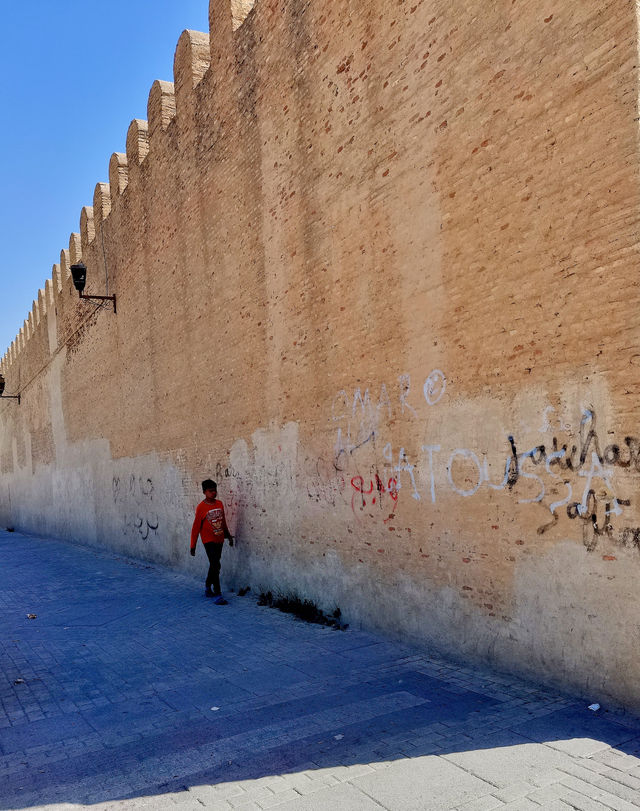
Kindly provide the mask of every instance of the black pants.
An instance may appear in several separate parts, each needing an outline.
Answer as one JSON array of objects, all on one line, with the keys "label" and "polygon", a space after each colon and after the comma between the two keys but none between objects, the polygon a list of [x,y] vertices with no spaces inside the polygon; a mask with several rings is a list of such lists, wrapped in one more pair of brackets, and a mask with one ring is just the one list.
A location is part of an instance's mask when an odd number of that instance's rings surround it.
[{"label": "black pants", "polygon": [[209,561],[209,568],[206,580],[206,587],[211,588],[216,595],[221,593],[219,573],[220,575],[220,562],[223,545],[223,543],[210,542],[203,545]]}]

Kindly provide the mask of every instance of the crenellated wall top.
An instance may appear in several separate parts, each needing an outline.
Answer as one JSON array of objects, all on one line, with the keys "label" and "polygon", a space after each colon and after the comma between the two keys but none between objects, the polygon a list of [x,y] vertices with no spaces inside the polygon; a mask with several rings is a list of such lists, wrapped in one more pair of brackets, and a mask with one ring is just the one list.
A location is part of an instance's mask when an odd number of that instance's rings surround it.
[{"label": "crenellated wall top", "polygon": [[214,56],[218,67],[220,60],[231,60],[233,34],[244,22],[256,4],[256,0],[209,0],[210,33],[186,30],[179,37],[174,58],[174,82],[156,80],[148,93],[147,120],[133,119],[126,135],[126,153],[113,152],[108,162],[108,182],[98,182],[94,189],[92,205],[81,207],[79,232],[70,234],[69,248],[61,251],[59,263],[53,265],[51,276],[39,292],[20,331],[0,361],[0,370],[10,375],[12,365],[16,363],[28,342],[40,326],[45,330],[48,311],[56,308],[70,281],[70,265],[82,260],[83,254],[92,243],[127,189],[130,167],[143,164],[156,140],[160,139],[178,115],[193,116],[193,93],[210,68]]}]

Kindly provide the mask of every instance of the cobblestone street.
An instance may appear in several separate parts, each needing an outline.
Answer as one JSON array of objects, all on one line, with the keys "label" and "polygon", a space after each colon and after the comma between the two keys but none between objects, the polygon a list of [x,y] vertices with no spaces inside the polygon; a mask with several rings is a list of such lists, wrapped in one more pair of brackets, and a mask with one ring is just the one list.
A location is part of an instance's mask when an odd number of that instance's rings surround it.
[{"label": "cobblestone street", "polygon": [[166,809],[287,809],[463,809],[470,811],[545,809],[630,809],[640,807],[640,718],[605,708],[594,714],[586,702],[500,674],[461,665],[356,629],[341,631],[305,623],[257,603],[255,593],[242,597],[227,593],[229,606],[217,606],[203,597],[201,584],[184,575],[94,549],[14,533],[0,532],[0,608],[3,632],[0,639],[0,809]]}]

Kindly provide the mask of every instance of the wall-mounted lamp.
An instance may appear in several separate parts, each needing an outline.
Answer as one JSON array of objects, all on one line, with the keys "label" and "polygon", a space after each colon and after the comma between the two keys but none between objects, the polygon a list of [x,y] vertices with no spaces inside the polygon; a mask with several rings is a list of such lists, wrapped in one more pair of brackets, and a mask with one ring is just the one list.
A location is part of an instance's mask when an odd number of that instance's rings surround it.
[{"label": "wall-mounted lamp", "polygon": [[83,262],[73,264],[70,268],[74,286],[79,293],[79,297],[82,299],[106,301],[111,301],[113,304],[114,315],[116,312],[116,298],[115,294],[102,296],[98,295],[87,295],[83,293],[86,283],[86,275],[87,269]]},{"label": "wall-mounted lamp", "polygon": [[16,395],[4,395],[5,385],[5,380],[4,376],[0,373],[0,398],[7,399],[17,399],[19,405],[21,398],[20,394]]}]

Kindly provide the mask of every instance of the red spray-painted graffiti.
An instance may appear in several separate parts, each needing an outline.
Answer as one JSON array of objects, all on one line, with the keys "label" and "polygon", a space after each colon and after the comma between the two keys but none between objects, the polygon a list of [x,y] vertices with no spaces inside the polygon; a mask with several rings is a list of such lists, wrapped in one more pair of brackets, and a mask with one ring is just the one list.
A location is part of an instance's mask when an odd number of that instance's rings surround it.
[{"label": "red spray-painted graffiti", "polygon": [[386,487],[384,482],[376,472],[374,480],[369,480],[369,488],[365,490],[365,482],[362,476],[354,476],[351,480],[351,486],[354,490],[351,503],[352,510],[357,516],[357,510],[363,511],[368,505],[369,502],[371,506],[378,504],[380,508],[384,507],[383,500],[386,495],[392,500],[391,513],[395,512],[398,499],[399,489],[397,478],[393,477],[389,478]]}]

